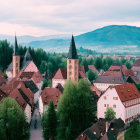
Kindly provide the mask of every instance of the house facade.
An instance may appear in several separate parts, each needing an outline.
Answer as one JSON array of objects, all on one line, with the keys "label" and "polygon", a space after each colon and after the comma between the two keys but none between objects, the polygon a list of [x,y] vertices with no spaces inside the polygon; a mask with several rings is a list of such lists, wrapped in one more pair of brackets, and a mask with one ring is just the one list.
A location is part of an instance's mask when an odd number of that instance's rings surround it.
[{"label": "house facade", "polygon": [[140,95],[135,85],[133,84],[124,84],[122,85],[110,86],[99,99],[97,105],[97,117],[100,118],[105,118],[105,114],[107,107],[112,107],[115,113],[116,118],[120,118],[126,123],[132,121],[134,117],[135,119],[140,113]]}]

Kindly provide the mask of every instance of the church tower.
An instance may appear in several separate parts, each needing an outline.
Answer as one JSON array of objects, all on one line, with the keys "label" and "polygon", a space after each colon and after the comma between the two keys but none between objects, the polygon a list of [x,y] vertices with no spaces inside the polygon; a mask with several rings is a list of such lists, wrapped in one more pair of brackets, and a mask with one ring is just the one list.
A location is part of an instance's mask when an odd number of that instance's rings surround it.
[{"label": "church tower", "polygon": [[18,50],[18,48],[17,39],[15,35],[15,42],[13,56],[13,79],[15,77],[19,74],[20,70],[20,56]]},{"label": "church tower", "polygon": [[71,42],[70,46],[67,60],[67,80],[74,80],[77,84],[78,82],[79,74],[78,70],[79,72],[78,68],[79,70],[79,60],[77,54],[77,52],[74,39],[73,34],[72,36]]}]

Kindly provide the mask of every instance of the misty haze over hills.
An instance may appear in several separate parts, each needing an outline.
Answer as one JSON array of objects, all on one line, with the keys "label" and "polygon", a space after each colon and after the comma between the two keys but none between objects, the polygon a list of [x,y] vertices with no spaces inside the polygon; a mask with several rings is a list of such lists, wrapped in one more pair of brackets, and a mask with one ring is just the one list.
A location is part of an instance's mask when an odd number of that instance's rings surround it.
[{"label": "misty haze over hills", "polygon": [[[81,46],[85,48],[87,48],[98,51],[103,52],[113,52],[111,51],[118,52],[130,52],[130,50],[133,50],[133,53],[137,53],[140,52],[140,27],[131,26],[121,25],[109,25],[111,26],[106,26],[102,28],[97,29],[93,31],[89,32],[76,36],[75,35],[75,40],[77,48]],[[18,42],[23,45],[31,46],[37,48],[42,48],[46,50],[47,51],[67,51],[69,47],[71,36],[71,35],[67,34],[69,35],[55,35],[38,37],[28,36],[22,36],[18,37]],[[10,41],[11,43],[13,40],[13,36],[8,36],[0,35],[0,39],[6,39]]]}]

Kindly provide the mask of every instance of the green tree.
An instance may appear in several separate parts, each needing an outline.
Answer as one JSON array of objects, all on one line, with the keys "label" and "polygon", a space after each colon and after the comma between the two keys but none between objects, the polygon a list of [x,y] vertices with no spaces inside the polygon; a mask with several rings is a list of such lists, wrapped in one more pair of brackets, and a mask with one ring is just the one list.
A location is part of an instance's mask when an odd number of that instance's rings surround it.
[{"label": "green tree", "polygon": [[23,111],[18,104],[15,99],[9,98],[4,98],[0,103],[0,132],[1,136],[0,139],[3,140],[29,140],[29,135],[30,137],[29,130],[29,125],[26,121],[26,117]]},{"label": "green tree", "polygon": [[125,65],[126,65],[127,69],[131,69],[132,67],[132,65],[128,60]]},{"label": "green tree", "polygon": [[125,139],[128,140],[139,140],[140,138],[140,132],[139,134],[140,130],[140,123],[136,120],[134,119],[130,124],[130,125],[126,131],[125,135]]},{"label": "green tree", "polygon": [[123,64],[125,64],[127,61],[127,59],[121,58],[120,62]]},{"label": "green tree", "polygon": [[39,69],[42,74],[46,72],[47,72],[47,62],[43,60],[41,63],[40,68]]},{"label": "green tree", "polygon": [[65,86],[64,89],[63,95],[61,97],[58,104],[58,118],[59,122],[58,131],[58,140],[71,140],[76,138],[80,133],[91,125],[93,121],[93,106],[91,100],[91,91],[88,85],[88,82],[83,80],[80,80],[79,83],[77,88],[77,84],[72,81],[68,81]]},{"label": "green tree", "polygon": [[44,139],[47,140],[55,140],[56,138],[56,134],[57,122],[57,118],[53,102],[51,100],[50,103],[49,102],[47,113],[46,111],[44,115],[43,113],[42,121],[43,135]]},{"label": "green tree", "polygon": [[90,68],[89,70],[86,74],[86,76],[90,82],[94,82],[92,81],[95,80],[97,77],[97,73],[92,71]]},{"label": "green tree", "polygon": [[43,82],[42,88],[40,89],[44,90],[45,87],[51,87],[52,86],[52,82],[51,79],[47,80],[45,79]]},{"label": "green tree", "polygon": [[83,65],[86,73],[88,70],[88,64],[86,59],[83,59],[81,63],[81,65]]},{"label": "green tree", "polygon": [[139,92],[140,92],[140,84],[139,82],[136,86]]},{"label": "green tree", "polygon": [[115,120],[115,113],[112,107],[108,107],[106,110],[105,115],[105,119],[109,121],[113,120],[114,118]]},{"label": "green tree", "polygon": [[97,70],[103,69],[102,68],[102,58],[101,57],[97,57],[95,61],[95,66]]}]

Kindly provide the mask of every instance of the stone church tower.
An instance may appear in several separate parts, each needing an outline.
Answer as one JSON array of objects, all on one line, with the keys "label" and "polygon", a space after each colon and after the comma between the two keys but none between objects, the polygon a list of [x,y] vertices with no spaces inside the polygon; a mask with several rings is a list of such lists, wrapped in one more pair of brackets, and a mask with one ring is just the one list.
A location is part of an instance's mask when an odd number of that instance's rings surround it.
[{"label": "stone church tower", "polygon": [[20,70],[20,56],[18,50],[18,48],[17,39],[15,35],[15,43],[14,47],[13,60],[13,78],[17,76],[19,74]]},{"label": "stone church tower", "polygon": [[70,46],[67,60],[67,80],[74,80],[77,84],[78,82],[79,74],[78,70],[79,72],[78,68],[79,70],[79,60],[77,54],[75,43],[73,35],[72,36],[71,42]]}]

